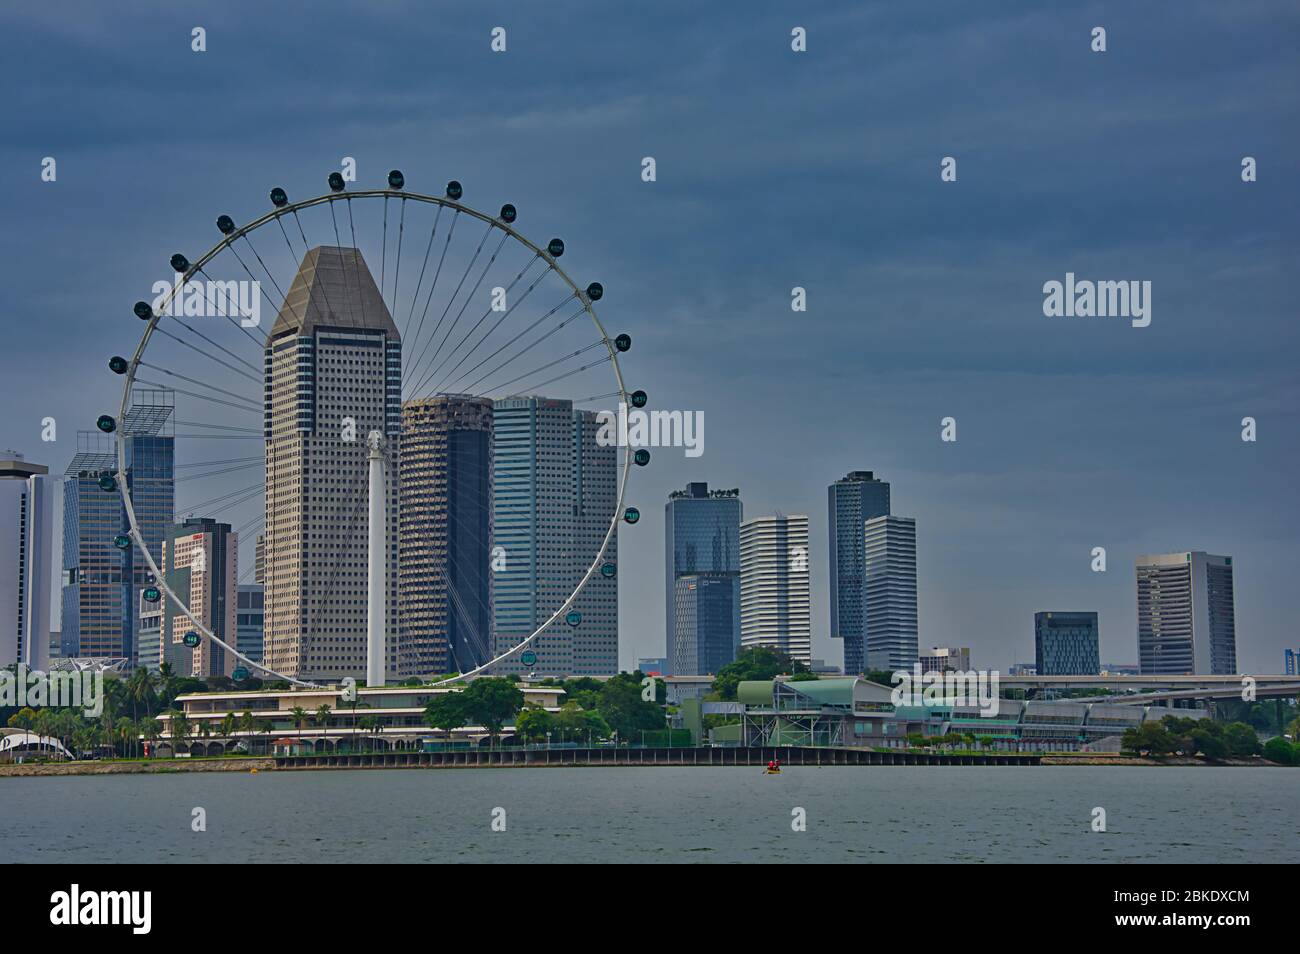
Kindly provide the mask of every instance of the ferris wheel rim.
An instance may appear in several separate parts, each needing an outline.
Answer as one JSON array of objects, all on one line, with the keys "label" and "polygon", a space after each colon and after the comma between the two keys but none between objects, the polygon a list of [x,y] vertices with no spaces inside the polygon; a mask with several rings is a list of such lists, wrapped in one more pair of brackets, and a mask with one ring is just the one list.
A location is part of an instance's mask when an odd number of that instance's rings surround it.
[{"label": "ferris wheel rim", "polygon": [[[617,383],[617,394],[623,405],[629,402],[616,347],[595,311],[591,297],[573,281],[547,249],[538,246],[498,216],[492,216],[450,198],[389,188],[333,191],[296,202],[286,202],[242,226],[237,226],[183,272],[182,279],[159,298],[164,310],[196,273],[239,239],[286,215],[327,203],[362,198],[402,198],[455,210],[498,228],[540,257],[570,288],[597,329],[608,352]],[[185,615],[201,636],[220,646],[249,667],[271,677],[307,689],[325,689],[321,684],[280,673],[252,660],[212,632],[208,626],[193,616],[185,602],[173,591],[147,547],[140,532],[126,477],[126,440],[117,439],[117,482],[128,524],[128,534],[147,565],[162,596]],[[469,680],[520,653],[571,609],[576,599],[601,566],[622,518],[633,461],[633,448],[625,442],[617,497],[610,522],[598,552],[574,589],[551,616],[520,642],[473,670],[428,683],[431,688]],[[137,371],[153,333],[164,314],[156,310],[151,314],[124,375],[124,387],[117,420],[124,421],[129,407]]]}]

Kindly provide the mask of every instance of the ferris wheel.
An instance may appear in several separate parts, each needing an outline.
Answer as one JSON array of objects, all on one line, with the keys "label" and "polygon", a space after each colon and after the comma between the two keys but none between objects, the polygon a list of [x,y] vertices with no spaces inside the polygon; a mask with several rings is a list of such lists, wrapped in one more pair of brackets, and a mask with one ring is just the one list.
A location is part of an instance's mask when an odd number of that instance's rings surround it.
[{"label": "ferris wheel", "polygon": [[[409,192],[402,172],[393,170],[384,188],[352,190],[338,171],[328,177],[329,192],[298,202],[274,187],[269,209],[242,225],[225,213],[215,219],[220,241],[194,260],[179,252],[168,261],[173,276],[133,308],[144,329],[132,356],[112,356],[109,368],[124,379],[119,415],[99,417],[99,430],[118,433],[116,473],[100,478],[102,490],[121,493],[127,530],[113,542],[139,555],[138,604],[178,622],[162,648],[218,653],[237,683],[255,673],[310,687],[354,671],[366,573],[383,561],[387,674],[456,681],[511,665],[526,671],[546,654],[550,634],[582,634],[584,589],[615,582],[618,524],[638,522],[639,511],[625,505],[629,473],[650,460],[648,450],[593,442],[595,412],[615,404],[644,408],[646,392],[626,389],[620,361],[632,338],[607,333],[593,306],[605,293],[600,282],[579,285],[558,264],[566,245],[559,237],[538,246],[515,227],[520,212],[508,202],[493,216],[466,205],[460,182],[448,181],[443,196]],[[159,540],[187,515],[219,521],[229,531],[238,583],[265,582],[266,642],[260,660],[246,653],[174,565],[178,544]],[[176,501],[161,535],[141,436],[170,436]],[[458,633],[455,651],[436,665],[425,658],[400,658],[407,646],[427,646],[432,630]],[[564,485],[585,469],[602,477],[564,500]],[[520,574],[531,574],[528,614],[517,611]],[[388,467],[380,487],[363,462],[380,456]],[[521,420],[530,425],[532,443],[504,434]],[[509,491],[486,476],[494,466],[509,473]],[[516,614],[506,623],[493,595]],[[541,553],[564,555],[538,568]]]}]

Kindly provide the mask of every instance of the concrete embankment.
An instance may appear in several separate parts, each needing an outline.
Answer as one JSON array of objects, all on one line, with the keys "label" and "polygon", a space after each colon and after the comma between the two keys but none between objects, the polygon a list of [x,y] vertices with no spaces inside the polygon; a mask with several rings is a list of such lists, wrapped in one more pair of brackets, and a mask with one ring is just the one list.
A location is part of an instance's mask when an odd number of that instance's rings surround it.
[{"label": "concrete embankment", "polygon": [[232,758],[228,759],[167,759],[140,761],[95,761],[13,764],[0,764],[0,777],[135,774],[171,774],[179,772],[245,772],[253,769],[262,770],[275,769],[275,760],[271,758]]}]

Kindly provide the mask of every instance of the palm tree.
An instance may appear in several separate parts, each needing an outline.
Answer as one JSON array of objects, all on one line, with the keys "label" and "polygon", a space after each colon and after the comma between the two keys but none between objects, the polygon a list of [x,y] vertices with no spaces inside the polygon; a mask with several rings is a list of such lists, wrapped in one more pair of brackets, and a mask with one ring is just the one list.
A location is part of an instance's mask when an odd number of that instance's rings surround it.
[{"label": "palm tree", "polygon": [[368,747],[369,739],[369,733],[373,731],[377,731],[379,727],[379,720],[377,716],[369,715],[362,718],[359,723],[359,728],[363,729],[363,748]]},{"label": "palm tree", "polygon": [[225,750],[228,753],[233,742],[234,733],[237,722],[236,716],[231,712],[227,712],[221,721],[220,726],[221,733],[228,741]]},{"label": "palm tree", "polygon": [[256,720],[250,710],[246,710],[239,718],[239,729],[248,735],[249,754],[252,754],[252,748],[253,744],[252,733],[258,728]]},{"label": "palm tree", "polygon": [[318,725],[324,730],[327,728],[332,714],[332,708],[327,704],[322,704],[317,709],[315,713],[315,719]]},{"label": "palm tree", "polygon": [[173,758],[179,754],[179,747],[189,733],[191,726],[183,711],[173,708],[168,711],[168,733],[171,737],[173,748]]},{"label": "palm tree", "polygon": [[162,662],[159,667],[157,678],[158,693],[163,704],[170,705],[174,698],[174,689],[177,679],[169,662]]},{"label": "palm tree", "polygon": [[[257,723],[257,731],[265,736],[269,736],[273,730],[273,726],[270,720],[264,720]],[[270,744],[268,740],[265,744],[267,749],[267,754],[270,754]],[[251,753],[251,741],[250,743],[250,755]]]},{"label": "palm tree", "polygon": [[[140,726],[140,734],[148,741],[155,744],[161,735],[161,726],[157,719],[152,717],[146,717],[142,722]],[[156,744],[154,750],[156,754]]]},{"label": "palm tree", "polygon": [[299,736],[299,750],[301,753],[302,741],[302,731],[309,718],[307,711],[302,706],[295,706],[290,711],[290,715],[298,730]]}]

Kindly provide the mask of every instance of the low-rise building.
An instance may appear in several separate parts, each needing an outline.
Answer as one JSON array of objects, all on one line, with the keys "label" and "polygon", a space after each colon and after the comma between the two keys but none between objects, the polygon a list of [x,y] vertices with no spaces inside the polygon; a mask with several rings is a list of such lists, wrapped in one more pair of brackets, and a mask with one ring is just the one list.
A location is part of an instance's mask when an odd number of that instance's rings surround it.
[{"label": "low-rise building", "polygon": [[846,677],[833,679],[748,681],[739,684],[736,703],[701,703],[702,714],[737,716],[735,723],[712,731],[713,744],[827,746],[870,748],[907,748],[917,736],[959,744],[968,735],[996,748],[1020,751],[1077,751],[1120,738],[1126,730],[1173,713],[1186,718],[1205,718],[1206,710],[1081,701],[997,700],[996,709],[942,701],[920,705],[894,705],[891,688],[859,678]]},{"label": "low-rise building", "polygon": [[[463,686],[426,686],[356,687],[354,704],[341,688],[192,693],[178,696],[176,702],[190,728],[181,749],[192,754],[222,755],[238,746],[240,750],[265,751],[280,737],[293,736],[304,751],[326,753],[356,751],[362,744],[369,750],[416,749],[426,740],[448,740],[448,733],[431,728],[424,720],[424,708],[438,695],[463,690]],[[525,704],[558,712],[563,689],[519,684]],[[450,739],[477,744],[488,738],[488,731],[480,726],[466,726],[452,731]],[[156,750],[164,754],[172,749],[169,715],[158,716],[161,731]],[[229,733],[222,727],[228,715],[234,717],[235,727]],[[513,725],[502,730],[502,740],[513,734]],[[329,706],[329,716],[322,718],[321,706]]]}]

